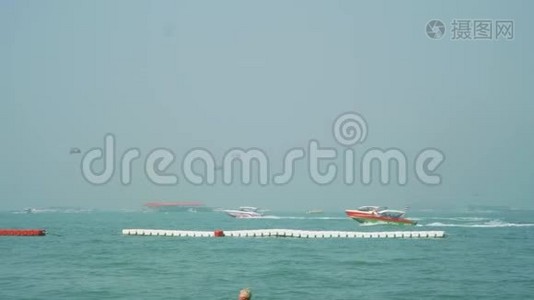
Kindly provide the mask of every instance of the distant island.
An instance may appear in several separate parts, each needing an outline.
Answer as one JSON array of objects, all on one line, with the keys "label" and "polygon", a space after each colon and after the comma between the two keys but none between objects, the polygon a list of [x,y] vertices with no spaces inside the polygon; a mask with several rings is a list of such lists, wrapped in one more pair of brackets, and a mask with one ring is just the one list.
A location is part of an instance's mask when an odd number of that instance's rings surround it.
[{"label": "distant island", "polygon": [[148,202],[143,205],[148,208],[153,210],[166,212],[173,211],[177,212],[184,211],[192,212],[207,211],[212,211],[212,209],[204,205],[204,203],[196,201],[190,201],[186,202],[180,201],[182,202]]}]

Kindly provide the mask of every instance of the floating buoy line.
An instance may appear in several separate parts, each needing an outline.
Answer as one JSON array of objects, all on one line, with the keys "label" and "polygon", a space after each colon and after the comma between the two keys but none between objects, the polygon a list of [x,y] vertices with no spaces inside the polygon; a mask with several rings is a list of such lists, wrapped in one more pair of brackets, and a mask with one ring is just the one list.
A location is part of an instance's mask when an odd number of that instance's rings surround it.
[{"label": "floating buoy line", "polygon": [[[333,231],[317,231],[286,229],[267,229],[222,231],[224,230],[206,231],[173,230],[135,229],[123,229],[121,234],[131,236],[156,236],[179,237],[277,237],[300,238],[406,238],[444,238],[446,235],[444,231],[396,231],[374,232]],[[0,236],[44,236],[48,233],[43,229],[0,229]]]},{"label": "floating buoy line", "polygon": [[131,236],[156,236],[179,237],[277,237],[300,238],[443,238],[446,236],[444,231],[397,231],[375,232],[330,231],[316,231],[285,229],[268,229],[246,230],[241,230],[225,231],[221,230],[209,231],[170,230],[139,229],[123,229],[121,234]]}]

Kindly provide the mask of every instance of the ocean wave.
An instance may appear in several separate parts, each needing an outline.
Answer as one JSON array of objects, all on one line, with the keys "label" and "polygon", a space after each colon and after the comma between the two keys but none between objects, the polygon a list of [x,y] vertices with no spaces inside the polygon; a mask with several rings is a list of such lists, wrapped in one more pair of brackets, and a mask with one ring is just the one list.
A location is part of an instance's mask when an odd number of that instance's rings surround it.
[{"label": "ocean wave", "polygon": [[366,227],[372,226],[391,225],[385,222],[369,222],[367,223],[360,223],[359,226]]},{"label": "ocean wave", "polygon": [[347,217],[310,217],[308,218],[305,219],[320,220],[347,220]]},{"label": "ocean wave", "polygon": [[65,209],[57,208],[59,209],[54,208],[44,209],[35,209],[31,208],[33,209],[27,209],[20,211],[15,211],[11,213],[16,214],[33,214],[54,213],[64,213],[68,214],[75,213],[90,213],[95,211],[91,209],[71,209],[67,208]]},{"label": "ocean wave", "polygon": [[476,217],[472,216],[474,217],[428,217],[412,218],[410,219],[417,220],[441,220],[456,221],[475,222],[482,221],[491,220],[490,218],[480,217]]},{"label": "ocean wave", "polygon": [[479,224],[455,224],[436,222],[423,225],[421,226],[438,227],[453,227],[474,228],[492,228],[515,227],[533,227],[534,225],[534,224],[530,223],[512,223],[504,222],[500,220],[492,220],[487,222]]},{"label": "ocean wave", "polygon": [[255,217],[257,219],[281,219],[300,220],[344,220],[348,218],[344,217],[313,217],[293,216],[281,216],[269,215],[265,215],[267,216]]}]

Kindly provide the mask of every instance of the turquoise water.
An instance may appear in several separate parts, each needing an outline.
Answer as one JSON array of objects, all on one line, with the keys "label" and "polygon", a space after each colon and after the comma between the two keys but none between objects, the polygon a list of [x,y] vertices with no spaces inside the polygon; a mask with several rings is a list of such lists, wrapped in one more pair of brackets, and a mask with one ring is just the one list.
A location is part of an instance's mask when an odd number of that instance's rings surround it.
[{"label": "turquoise water", "polygon": [[[0,237],[0,299],[236,299],[239,289],[250,286],[256,299],[521,299],[533,298],[534,291],[534,212],[415,212],[409,214],[421,223],[415,227],[400,227],[392,225],[361,226],[339,213],[312,215],[300,213],[274,213],[275,217],[263,219],[233,219],[221,213],[93,212],[51,211],[32,214],[0,212],[0,228],[46,228],[50,235],[43,237]],[[120,235],[123,228],[178,229],[204,230],[225,229],[282,228],[325,230],[380,231],[393,230],[445,230],[448,235],[445,239],[426,240],[372,239],[221,238],[136,237]]]}]

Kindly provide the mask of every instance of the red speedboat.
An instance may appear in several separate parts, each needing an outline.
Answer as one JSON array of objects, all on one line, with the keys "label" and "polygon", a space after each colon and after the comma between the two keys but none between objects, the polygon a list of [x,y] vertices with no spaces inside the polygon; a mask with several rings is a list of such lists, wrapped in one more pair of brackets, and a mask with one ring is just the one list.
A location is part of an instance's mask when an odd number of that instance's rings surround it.
[{"label": "red speedboat", "polygon": [[351,218],[360,223],[385,223],[389,224],[412,225],[416,225],[417,222],[403,217],[406,213],[405,211],[397,210],[391,210],[386,207],[372,206],[363,206],[355,210],[345,210],[346,215]]}]

